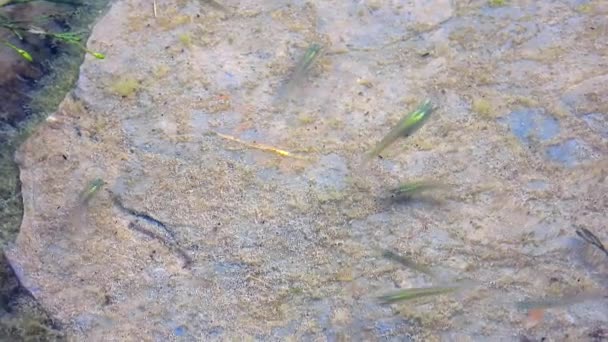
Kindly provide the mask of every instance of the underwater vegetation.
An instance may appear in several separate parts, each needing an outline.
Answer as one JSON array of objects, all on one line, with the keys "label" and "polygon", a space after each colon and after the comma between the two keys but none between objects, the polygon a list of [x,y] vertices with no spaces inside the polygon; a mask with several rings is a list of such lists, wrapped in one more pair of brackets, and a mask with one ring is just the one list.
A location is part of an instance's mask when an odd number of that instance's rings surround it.
[{"label": "underwater vegetation", "polygon": [[[105,59],[105,54],[89,50],[82,43],[83,38],[82,33],[68,32],[52,32],[44,29],[31,23],[26,23],[14,20],[0,12],[0,28],[4,29],[12,33],[18,42],[24,41],[27,35],[36,35],[50,38],[55,41],[76,46],[86,52],[98,59]],[[33,62],[35,58],[25,49],[18,47],[14,44],[5,40],[0,42],[17,53],[28,62]],[[0,4],[0,8],[16,4],[26,3],[31,1],[10,1]],[[76,5],[81,5],[77,2],[67,1],[56,1],[54,2]]]}]

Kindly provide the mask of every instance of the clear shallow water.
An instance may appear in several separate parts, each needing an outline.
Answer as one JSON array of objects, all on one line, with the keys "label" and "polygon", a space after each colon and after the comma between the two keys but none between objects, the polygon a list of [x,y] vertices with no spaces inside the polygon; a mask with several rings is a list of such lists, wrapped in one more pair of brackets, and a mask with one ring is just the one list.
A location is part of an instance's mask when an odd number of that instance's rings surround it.
[{"label": "clear shallow water", "polygon": [[[604,6],[597,2],[523,1],[492,8],[484,0],[465,5],[444,1],[381,4],[333,2],[290,4],[281,1],[227,3],[233,14],[227,14],[199,2],[159,3],[159,16],[154,19],[148,2],[119,1],[97,27],[89,45],[107,47],[108,64],[85,63],[73,98],[20,151],[26,213],[22,234],[10,256],[21,279],[74,336],[196,340],[242,338],[272,340],[454,339],[587,338],[608,321],[607,307],[590,303],[548,310],[543,321],[535,323],[514,305],[519,300],[606,288],[605,260],[599,251],[575,238],[574,225],[586,226],[604,240],[606,138],[584,117],[599,112],[599,123],[605,122],[606,77],[600,75],[607,46],[596,30],[606,30]],[[388,148],[381,159],[363,163],[362,156],[405,114],[428,96],[440,107],[419,133]],[[475,280],[475,284],[453,294],[433,297],[423,303],[382,305],[375,297],[393,289],[436,285],[459,278]],[[278,90],[312,41],[323,43],[328,50],[288,100],[277,101]],[[88,207],[85,227],[72,227],[64,220],[87,178],[101,177],[109,184]],[[417,202],[393,203],[387,191],[402,182],[425,178],[451,185]],[[437,280],[381,257],[384,248],[406,254],[437,272]],[[209,129],[251,143],[271,145],[294,153],[301,158],[284,157],[213,134]],[[117,93],[116,81],[132,79],[139,85],[130,93]],[[67,241],[83,242],[59,251],[51,246]],[[55,153],[69,151],[68,162]],[[184,252],[192,261],[184,270]]]},{"label": "clear shallow water", "polygon": [[[2,100],[0,104],[0,237],[2,250],[16,239],[23,214],[18,168],[14,161],[14,153],[18,146],[45,117],[55,111],[67,92],[73,87],[78,76],[78,69],[83,60],[83,51],[78,47],[61,44],[36,34],[20,31],[15,33],[4,26],[0,30],[1,41],[6,40],[18,47],[27,50],[33,58],[33,62],[28,62],[13,50],[3,45],[0,52],[0,92]],[[3,257],[0,285],[0,296],[2,300],[0,307],[0,340],[60,340],[64,337],[56,324],[49,316],[19,284],[7,261]],[[108,1],[89,1],[84,5],[79,7],[38,1],[25,4],[3,5],[0,10],[3,24],[8,20],[14,21],[26,31],[30,24],[42,29],[54,32],[78,32],[86,39],[88,28]]]}]

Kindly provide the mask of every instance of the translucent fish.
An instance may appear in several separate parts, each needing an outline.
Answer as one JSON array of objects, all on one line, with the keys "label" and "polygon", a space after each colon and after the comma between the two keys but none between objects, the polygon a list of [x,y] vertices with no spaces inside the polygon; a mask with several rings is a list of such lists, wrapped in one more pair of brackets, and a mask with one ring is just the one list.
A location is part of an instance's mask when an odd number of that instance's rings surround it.
[{"label": "translucent fish", "polygon": [[323,50],[323,46],[317,43],[312,43],[307,49],[302,57],[297,64],[294,71],[288,80],[284,87],[282,87],[279,91],[278,99],[283,99],[289,97],[305,77],[309,70],[311,69],[315,62],[322,54]]},{"label": "translucent fish", "polygon": [[307,72],[322,53],[323,48],[320,44],[312,43],[307,49],[304,55],[299,62],[296,68],[294,75],[295,76],[301,75]]},{"label": "translucent fish", "polygon": [[96,178],[87,184],[84,190],[79,194],[78,201],[75,207],[71,210],[70,217],[70,223],[73,227],[77,229],[85,226],[87,209],[91,201],[102,188],[105,183],[102,179]]},{"label": "translucent fish", "polygon": [[415,195],[425,191],[445,187],[445,185],[437,183],[426,181],[418,181],[412,182],[404,183],[395,188],[391,190],[393,197],[398,200],[406,200],[411,198]]},{"label": "translucent fish", "polygon": [[439,295],[449,293],[461,288],[456,286],[450,287],[444,287],[438,286],[436,287],[413,288],[400,290],[389,294],[378,297],[378,299],[382,301],[383,304],[388,304],[400,301],[413,300],[424,297]]},{"label": "translucent fish", "polygon": [[370,159],[377,156],[400,137],[406,137],[411,135],[421,127],[429,119],[430,115],[435,109],[430,100],[427,100],[422,103],[413,111],[399,121],[391,130],[368,154],[367,158]]},{"label": "translucent fish", "polygon": [[224,11],[225,12],[229,12],[227,7],[217,1],[213,0],[202,0],[201,2],[205,3],[218,10]]},{"label": "translucent fish", "polygon": [[545,298],[533,300],[528,300],[520,301],[516,303],[516,307],[520,309],[525,310],[546,309],[551,308],[568,306],[587,301],[604,299],[608,299],[608,293],[592,292],[587,293],[583,293],[575,295],[560,297],[555,297]]},{"label": "translucent fish", "polygon": [[92,180],[81,193],[79,196],[79,203],[84,204],[86,205],[98,192],[105,184],[105,183],[102,179],[98,178]]},{"label": "translucent fish", "polygon": [[409,258],[406,257],[389,250],[383,250],[382,256],[388,259],[398,262],[406,267],[428,275],[434,278],[434,274],[429,267],[419,264]]}]

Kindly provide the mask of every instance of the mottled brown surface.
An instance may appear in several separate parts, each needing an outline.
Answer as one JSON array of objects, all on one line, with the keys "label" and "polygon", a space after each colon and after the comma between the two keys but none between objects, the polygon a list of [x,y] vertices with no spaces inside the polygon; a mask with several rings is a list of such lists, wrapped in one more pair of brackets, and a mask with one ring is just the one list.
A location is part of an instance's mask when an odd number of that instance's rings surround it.
[{"label": "mottled brown surface", "polygon": [[[290,5],[275,1],[227,3],[230,14],[196,1],[160,2],[156,19],[149,1],[119,0],[95,29],[88,46],[107,53],[104,63],[85,62],[78,85],[56,113],[22,146],[19,155],[25,212],[21,233],[9,257],[18,275],[35,297],[60,321],[75,340],[254,339],[368,339],[417,337],[452,340],[457,338],[517,340],[521,336],[580,339],[608,322],[605,300],[547,310],[543,323],[533,325],[515,305],[518,300],[607,289],[605,256],[574,237],[574,226],[583,225],[606,241],[607,144],[601,128],[581,117],[599,110],[599,124],[605,124],[604,96],[591,88],[605,83],[607,45],[589,25],[606,31],[605,6],[595,0],[590,11],[567,2],[525,1],[502,8],[490,8],[482,1],[451,6],[449,1],[431,1],[432,12],[417,2],[394,4],[329,1]],[[409,109],[429,95],[440,108],[415,136],[392,146],[382,158],[363,165],[360,157]],[[475,279],[475,286],[453,295],[431,298],[427,304],[382,306],[374,297],[397,287],[420,287],[458,278]],[[293,99],[279,106],[274,94],[312,39],[328,44],[328,51]],[[453,187],[433,194],[436,200],[396,205],[385,199],[389,187],[420,178],[436,179]],[[508,127],[510,112],[537,109],[559,122],[559,131],[548,138],[534,131],[519,141]],[[381,247],[398,251],[434,268],[440,280],[432,279],[379,257]],[[211,130],[290,150],[304,159],[287,158],[242,146],[212,134]],[[84,207],[77,196],[97,176],[109,183]],[[574,139],[580,148],[566,164],[551,148]]]}]

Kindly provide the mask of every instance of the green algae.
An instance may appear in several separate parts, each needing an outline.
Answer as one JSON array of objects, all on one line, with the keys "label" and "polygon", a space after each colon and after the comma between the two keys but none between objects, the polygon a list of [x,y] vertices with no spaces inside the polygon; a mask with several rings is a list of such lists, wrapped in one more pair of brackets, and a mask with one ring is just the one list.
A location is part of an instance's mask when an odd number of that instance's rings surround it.
[{"label": "green algae", "polygon": [[121,77],[115,80],[110,84],[108,88],[111,92],[124,98],[131,97],[137,93],[141,87],[140,82],[135,79],[131,77],[125,76],[126,77]]},{"label": "green algae", "polygon": [[472,101],[472,111],[481,115],[484,117],[487,117],[491,115],[492,111],[492,107],[490,103],[486,100],[482,98],[479,98]]},{"label": "green algae", "polygon": [[494,7],[501,7],[506,5],[506,1],[504,0],[489,0],[488,2],[489,6]]}]

